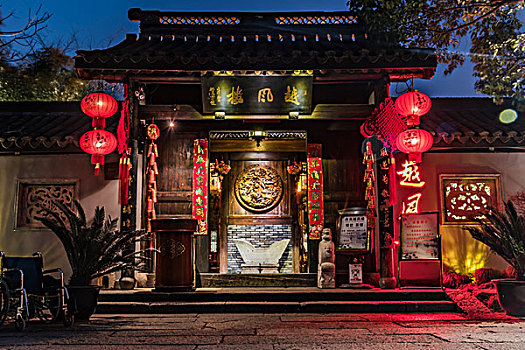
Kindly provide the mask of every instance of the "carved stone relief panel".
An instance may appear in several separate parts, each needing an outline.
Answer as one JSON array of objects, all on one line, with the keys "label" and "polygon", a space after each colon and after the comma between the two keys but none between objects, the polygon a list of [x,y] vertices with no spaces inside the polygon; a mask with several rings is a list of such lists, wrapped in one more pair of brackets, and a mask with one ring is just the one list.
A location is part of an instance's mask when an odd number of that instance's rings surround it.
[{"label": "carved stone relief panel", "polygon": [[276,206],[281,200],[283,192],[283,182],[277,171],[273,168],[259,165],[255,165],[247,168],[240,172],[235,182],[235,196],[242,207],[251,212],[265,212],[270,210]]},{"label": "carved stone relief panel", "polygon": [[54,209],[54,202],[60,202],[71,208],[74,208],[74,201],[76,198],[76,189],[77,185],[75,181],[63,182],[19,181],[16,223],[16,228],[39,228],[45,226],[35,218],[45,216],[45,209]]}]

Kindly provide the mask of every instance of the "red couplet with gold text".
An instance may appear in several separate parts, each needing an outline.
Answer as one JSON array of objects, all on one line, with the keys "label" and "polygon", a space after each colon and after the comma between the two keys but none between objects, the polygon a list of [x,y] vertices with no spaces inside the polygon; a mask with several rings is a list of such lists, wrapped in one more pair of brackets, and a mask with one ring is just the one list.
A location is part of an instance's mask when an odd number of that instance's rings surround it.
[{"label": "red couplet with gold text", "polygon": [[323,188],[322,154],[322,144],[308,144],[307,148],[308,158],[308,207],[309,229],[309,239],[320,239],[324,224],[324,211]]},{"label": "red couplet with gold text", "polygon": [[194,143],[193,182],[192,207],[192,218],[198,220],[198,230],[196,234],[204,235],[207,234],[208,199],[208,139],[196,139]]}]

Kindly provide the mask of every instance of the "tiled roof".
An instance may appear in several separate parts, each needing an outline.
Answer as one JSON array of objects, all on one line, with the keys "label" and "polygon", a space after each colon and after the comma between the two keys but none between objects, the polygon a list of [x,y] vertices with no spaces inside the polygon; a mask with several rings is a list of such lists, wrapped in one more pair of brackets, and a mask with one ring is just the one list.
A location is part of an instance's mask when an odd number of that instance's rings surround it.
[{"label": "tiled roof", "polygon": [[[445,148],[485,148],[489,147],[504,148],[521,147],[525,146],[525,113],[520,113],[516,121],[509,124],[503,124],[498,121],[498,116],[501,111],[509,106],[505,104],[497,106],[488,98],[432,98],[432,108],[426,116],[421,117],[421,127],[431,132],[434,136],[434,149]],[[78,140],[83,133],[91,129],[91,119],[81,112],[79,102],[2,102],[0,106],[0,152],[81,152],[78,146]],[[118,113],[107,120],[106,129],[115,133],[120,114]]]},{"label": "tiled roof", "polygon": [[504,124],[499,121],[499,113],[506,108],[512,108],[508,102],[501,105],[494,104],[490,98],[433,98],[431,111],[425,116],[421,117],[421,127],[431,132],[434,136],[434,149],[441,147],[447,148],[452,147],[468,148],[485,147],[525,147],[525,113],[519,113],[516,121],[509,124]]},{"label": "tiled roof", "polygon": [[130,19],[140,21],[140,35],[128,34],[125,40],[115,46],[102,50],[78,51],[75,64],[81,75],[87,78],[102,74],[106,76],[116,76],[132,71],[144,74],[171,75],[179,72],[226,71],[245,71],[270,70],[275,71],[312,70],[316,71],[341,70],[353,73],[385,72],[399,74],[415,74],[429,79],[433,74],[437,63],[433,49],[409,49],[380,45],[369,41],[362,28],[348,12],[282,13],[187,13],[132,10],[129,15]]},{"label": "tiled roof", "polygon": [[[0,152],[80,152],[79,141],[81,135],[91,129],[91,118],[82,113],[79,102],[1,102],[0,107]],[[106,130],[115,133],[120,113],[106,120]]]}]

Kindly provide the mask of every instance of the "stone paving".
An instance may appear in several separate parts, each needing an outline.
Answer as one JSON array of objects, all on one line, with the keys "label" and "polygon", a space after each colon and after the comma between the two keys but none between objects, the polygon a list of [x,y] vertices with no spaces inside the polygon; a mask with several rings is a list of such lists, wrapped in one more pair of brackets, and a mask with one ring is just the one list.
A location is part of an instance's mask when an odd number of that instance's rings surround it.
[{"label": "stone paving", "polygon": [[89,322],[77,323],[71,328],[65,328],[58,324],[42,324],[36,321],[28,323],[26,331],[16,332],[12,323],[4,324],[0,329],[0,349],[137,349],[272,349],[306,349],[310,350],[325,349],[455,349],[525,350],[525,321],[506,317],[495,320],[471,320],[460,314],[397,314],[393,315],[373,314],[225,314],[181,314],[177,315],[95,315]]}]

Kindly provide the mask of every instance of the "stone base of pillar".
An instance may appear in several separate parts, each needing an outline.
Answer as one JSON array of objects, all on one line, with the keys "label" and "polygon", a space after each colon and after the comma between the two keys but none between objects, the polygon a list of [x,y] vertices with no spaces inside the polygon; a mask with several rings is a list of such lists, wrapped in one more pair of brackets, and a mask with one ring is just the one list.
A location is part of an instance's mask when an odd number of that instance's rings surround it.
[{"label": "stone base of pillar", "polygon": [[385,289],[395,289],[397,284],[397,281],[395,277],[381,277],[379,281],[379,284],[380,288]]}]

